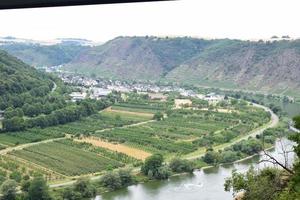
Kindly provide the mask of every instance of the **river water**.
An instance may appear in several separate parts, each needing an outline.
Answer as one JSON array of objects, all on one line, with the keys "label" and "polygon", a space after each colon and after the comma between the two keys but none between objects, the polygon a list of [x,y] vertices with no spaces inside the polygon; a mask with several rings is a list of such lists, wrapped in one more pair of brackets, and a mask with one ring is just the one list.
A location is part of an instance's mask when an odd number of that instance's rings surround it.
[{"label": "river water", "polygon": [[[224,191],[224,180],[231,175],[232,170],[235,169],[240,172],[246,172],[252,164],[257,169],[261,169],[268,166],[275,166],[272,164],[259,162],[265,157],[262,155],[258,155],[241,162],[229,165],[210,168],[202,170],[196,171],[193,174],[176,176],[164,181],[153,181],[130,186],[127,188],[107,193],[97,197],[96,200],[220,200],[232,200],[232,193]],[[292,142],[286,139],[282,139],[277,141],[274,149],[270,150],[271,154],[279,160],[283,162],[285,157],[282,154],[282,146],[287,150],[291,150],[293,146]],[[291,165],[294,159],[294,154],[289,154],[288,159],[289,164]]]}]

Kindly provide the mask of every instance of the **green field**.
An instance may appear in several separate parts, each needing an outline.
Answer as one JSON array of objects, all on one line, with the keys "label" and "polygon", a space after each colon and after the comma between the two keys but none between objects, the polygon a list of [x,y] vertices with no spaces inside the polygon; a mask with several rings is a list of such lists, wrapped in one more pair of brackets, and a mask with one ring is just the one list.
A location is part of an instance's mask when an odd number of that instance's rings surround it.
[{"label": "green field", "polygon": [[140,126],[117,129],[96,133],[96,136],[108,141],[113,142],[123,143],[129,146],[140,148],[153,153],[158,152],[165,154],[186,154],[196,150],[203,145],[200,140],[210,139],[212,143],[216,144],[229,142],[231,139],[247,133],[251,130],[261,125],[269,120],[267,113],[266,113],[260,109],[247,106],[234,113],[224,113],[207,111],[175,110],[170,113],[168,118],[162,121],[148,123]]},{"label": "green field", "polygon": [[42,144],[29,147],[19,151],[15,151],[10,154],[42,166],[65,175],[72,176],[93,173],[108,169],[122,166],[123,164],[115,160],[105,157],[94,152],[88,151],[85,150],[76,146],[73,146],[63,142],[52,142],[50,143]]},{"label": "green field", "polygon": [[118,103],[112,106],[113,111],[114,110],[118,110],[134,112],[155,113],[159,111],[164,111],[168,108],[168,104],[166,102],[152,101],[149,101],[145,102],[138,102],[122,103]]},{"label": "green field", "polygon": [[36,142],[49,139],[62,137],[64,136],[63,132],[50,128],[46,129],[35,128],[25,131],[4,133],[0,134],[0,145],[7,146],[13,146],[21,144]]}]

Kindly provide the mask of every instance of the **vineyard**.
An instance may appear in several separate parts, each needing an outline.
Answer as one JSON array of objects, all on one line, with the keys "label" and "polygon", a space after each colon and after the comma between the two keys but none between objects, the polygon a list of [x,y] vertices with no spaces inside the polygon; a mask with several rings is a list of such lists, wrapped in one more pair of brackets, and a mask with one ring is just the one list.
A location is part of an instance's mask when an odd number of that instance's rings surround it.
[{"label": "vineyard", "polygon": [[12,156],[13,155],[42,166],[67,176],[73,176],[92,173],[98,172],[103,170],[116,168],[125,165],[120,162],[116,160],[106,157],[95,152],[89,151],[76,145],[72,145],[71,143],[62,141],[63,142],[53,142],[29,147],[19,151],[10,152]]},{"label": "vineyard", "polygon": [[63,178],[65,177],[61,175],[48,169],[41,167],[32,163],[30,163],[23,159],[8,155],[4,156],[0,156],[0,185],[5,179],[9,178],[14,180],[19,183],[22,179],[26,179],[30,177],[32,177],[38,174],[42,174],[45,178],[47,180],[58,180]]},{"label": "vineyard", "polygon": [[27,131],[16,132],[0,134],[0,149],[2,145],[3,147],[10,146],[15,146],[21,144],[36,142],[49,139],[63,137],[64,135],[61,131],[53,129],[46,129],[34,128]]},{"label": "vineyard", "polygon": [[169,117],[162,121],[148,123],[140,126],[117,129],[96,133],[96,136],[102,139],[111,142],[117,142],[153,153],[172,154],[186,154],[194,151],[203,146],[202,140],[209,138],[212,145],[227,142],[234,138],[247,133],[251,130],[265,123],[269,120],[267,113],[258,108],[246,107],[238,112],[230,113],[225,113],[196,110],[174,110],[169,113]]},{"label": "vineyard", "polygon": [[151,113],[155,113],[159,111],[163,111],[167,110],[170,106],[165,102],[152,101],[148,101],[146,102],[138,102],[122,103],[118,103],[113,105],[112,108],[114,110],[128,111],[132,112]]},{"label": "vineyard", "polygon": [[[0,162],[0,182],[12,174],[19,174],[31,176],[35,173],[41,173],[49,180],[59,180],[76,176],[92,174],[97,174],[104,171],[126,166],[139,166],[143,160],[154,153],[160,153],[169,158],[175,155],[189,155],[208,147],[212,147],[229,142],[234,139],[248,133],[252,130],[268,122],[271,116],[262,109],[247,105],[238,105],[226,107],[233,112],[220,112],[216,110],[190,109],[174,109],[165,102],[151,102],[147,103],[141,102],[120,103],[100,112],[73,122],[43,129],[37,128],[30,129],[26,131],[0,134],[0,150],[18,145],[56,138],[63,138],[55,141],[50,140],[44,143],[39,143],[16,150],[2,156]],[[153,121],[153,113],[161,112],[165,114],[162,120]]]}]

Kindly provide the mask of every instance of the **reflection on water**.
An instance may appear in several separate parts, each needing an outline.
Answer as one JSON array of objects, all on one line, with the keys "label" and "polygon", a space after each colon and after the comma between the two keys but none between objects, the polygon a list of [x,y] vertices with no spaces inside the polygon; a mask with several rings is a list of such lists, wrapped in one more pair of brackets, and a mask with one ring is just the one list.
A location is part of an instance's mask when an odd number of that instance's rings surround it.
[{"label": "reflection on water", "polygon": [[[227,200],[232,200],[232,194],[224,191],[224,179],[230,176],[233,169],[236,169],[240,172],[244,172],[248,170],[251,164],[258,169],[274,165],[269,163],[258,163],[264,156],[254,156],[253,158],[234,164],[224,166],[209,168],[202,170],[194,171],[193,174],[172,177],[168,180],[164,181],[153,181],[132,186],[127,188],[104,194],[96,198],[96,200],[168,200],[214,200],[218,199]],[[277,141],[275,148],[271,151],[272,156],[283,162],[285,158],[282,156],[281,143]],[[283,146],[287,149],[292,150],[292,142],[285,139],[283,142]],[[290,154],[289,159],[289,163],[292,163],[294,156]]]}]

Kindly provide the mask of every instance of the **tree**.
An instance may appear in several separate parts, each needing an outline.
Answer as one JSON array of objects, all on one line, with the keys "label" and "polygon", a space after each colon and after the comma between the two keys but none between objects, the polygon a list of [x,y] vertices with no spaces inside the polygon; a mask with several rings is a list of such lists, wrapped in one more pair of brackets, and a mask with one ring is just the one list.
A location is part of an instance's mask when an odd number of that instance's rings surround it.
[{"label": "tree", "polygon": [[1,190],[0,190],[2,195],[1,200],[15,200],[17,196],[17,185],[16,181],[12,180],[8,180],[4,182],[1,186]]},{"label": "tree", "polygon": [[24,119],[19,117],[14,117],[10,119],[4,119],[2,123],[3,125],[3,129],[7,131],[17,131],[24,130],[25,128]]},{"label": "tree", "polygon": [[156,112],[153,117],[153,119],[159,121],[163,120],[164,116],[163,113],[159,112]]},{"label": "tree", "polygon": [[154,174],[158,172],[159,167],[161,167],[163,163],[163,156],[160,154],[153,154],[152,156],[148,157],[145,161],[145,162],[142,167],[141,170],[143,174],[148,175],[149,170],[150,171]]},{"label": "tree", "polygon": [[30,185],[28,189],[28,200],[52,200],[51,195],[50,197],[49,189],[46,182],[42,176],[36,176],[30,183]]},{"label": "tree", "polygon": [[193,165],[191,161],[190,163],[190,161],[177,158],[173,158],[175,159],[172,159],[169,165],[170,169],[174,172],[178,173],[187,172],[191,172],[189,173],[193,172]]},{"label": "tree", "polygon": [[213,151],[207,151],[203,158],[204,159],[202,160],[208,164],[212,164],[214,165],[218,163],[219,161],[219,154],[217,152]]},{"label": "tree", "polygon": [[74,186],[74,190],[75,192],[79,192],[81,194],[82,198],[91,198],[96,196],[96,189],[91,183],[89,179],[85,178],[82,178],[78,179]]},{"label": "tree", "polygon": [[251,167],[246,174],[238,173],[235,171],[232,172],[232,177],[226,179],[224,186],[226,191],[230,191],[232,189],[234,195],[240,192],[244,192],[243,200],[256,200],[263,199],[272,200],[276,200],[282,190],[286,185],[286,181],[282,180],[282,173],[280,170],[273,168],[266,168],[260,171],[255,171],[253,167]]},{"label": "tree", "polygon": [[111,190],[113,190],[118,189],[122,187],[122,183],[120,177],[117,173],[111,172],[110,172],[106,173],[106,174],[102,176],[101,181],[100,181],[102,185],[110,189]]},{"label": "tree", "polygon": [[118,172],[118,174],[120,178],[122,187],[131,185],[133,182],[134,181],[132,175],[131,176],[131,171],[128,169],[120,169]]}]

